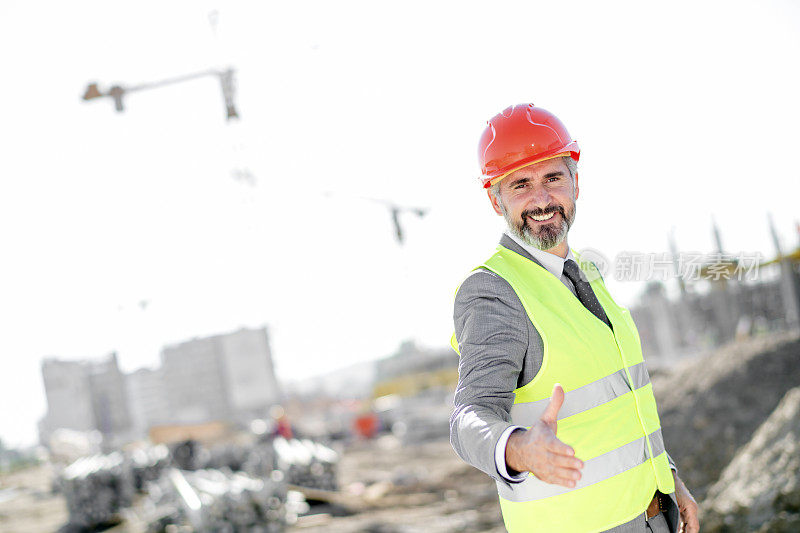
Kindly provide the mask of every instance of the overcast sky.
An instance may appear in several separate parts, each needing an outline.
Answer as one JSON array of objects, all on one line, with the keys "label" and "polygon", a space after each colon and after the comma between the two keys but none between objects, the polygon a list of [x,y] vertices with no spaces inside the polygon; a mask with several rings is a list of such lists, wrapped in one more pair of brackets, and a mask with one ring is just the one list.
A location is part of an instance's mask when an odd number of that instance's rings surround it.
[{"label": "overcast sky", "polygon": [[[290,380],[391,354],[402,339],[411,338],[426,346],[444,347],[451,332],[452,293],[466,273],[492,252],[503,228],[477,182],[476,144],[486,120],[508,105],[530,101],[557,114],[581,145],[580,199],[569,242],[574,249],[593,247],[612,259],[620,251],[665,252],[671,227],[682,250],[712,251],[711,216],[721,225],[726,250],[774,254],[765,219],[772,212],[785,247],[795,246],[799,174],[793,158],[800,137],[798,2],[395,2],[3,2],[0,6],[4,151],[0,158],[3,267],[0,282],[0,406],[0,438],[12,444],[33,442],[46,406],[40,372],[41,357],[96,358],[116,349],[124,371],[158,363],[160,346],[189,338],[268,324],[278,375]],[[125,97],[126,112],[115,114],[111,100],[80,101],[87,82],[133,84],[230,65],[237,71],[239,121],[226,123],[218,79],[211,77]],[[429,208],[428,216],[402,215],[407,244],[396,244],[388,208],[370,198]],[[633,305],[642,284],[607,280],[613,295],[624,305]],[[255,187],[234,178],[235,169],[247,169],[256,179]]]}]

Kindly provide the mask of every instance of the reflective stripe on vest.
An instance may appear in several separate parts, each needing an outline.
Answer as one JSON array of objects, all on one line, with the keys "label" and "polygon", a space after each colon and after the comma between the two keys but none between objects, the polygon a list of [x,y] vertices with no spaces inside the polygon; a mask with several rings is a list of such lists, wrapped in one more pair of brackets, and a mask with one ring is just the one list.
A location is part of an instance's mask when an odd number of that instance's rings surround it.
[{"label": "reflective stripe on vest", "polygon": [[[576,487],[572,489],[559,485],[544,483],[531,476],[524,482],[518,485],[513,485],[513,490],[504,484],[499,486],[500,496],[510,501],[521,502],[547,498],[585,487],[616,475],[645,462],[650,456],[644,437],[638,439],[595,458],[585,461],[581,479],[576,483]],[[648,435],[653,445],[653,453],[657,456],[665,451],[660,429]]]},{"label": "reflective stripe on vest", "polygon": [[[514,424],[529,427],[538,420],[547,405],[554,383],[561,383],[565,391],[565,400],[558,414],[557,437],[574,448],[577,457],[584,461],[581,479],[573,489],[542,482],[531,475],[520,484],[497,483],[504,520],[508,531],[529,531],[534,523],[537,530],[567,532],[601,531],[629,521],[644,511],[657,488],[666,494],[674,491],[673,478],[667,461],[651,383],[642,357],[639,337],[628,311],[614,303],[597,272],[589,272],[590,284],[613,326],[613,330],[591,313],[560,280],[534,262],[499,245],[497,252],[481,266],[503,277],[517,294],[529,318],[541,336],[544,349],[542,366],[532,381],[516,390],[511,415]],[[582,269],[592,268],[581,264],[579,255],[572,251]]]},{"label": "reflective stripe on vest", "polygon": [[[633,379],[633,386],[628,383],[624,369],[566,393],[564,402],[558,413],[558,420],[574,415],[598,406],[632,390],[638,389],[650,383],[650,379],[643,361],[628,369]],[[549,398],[533,402],[516,403],[512,406],[511,413],[512,418],[515,422],[528,427],[540,418],[549,402]]]}]

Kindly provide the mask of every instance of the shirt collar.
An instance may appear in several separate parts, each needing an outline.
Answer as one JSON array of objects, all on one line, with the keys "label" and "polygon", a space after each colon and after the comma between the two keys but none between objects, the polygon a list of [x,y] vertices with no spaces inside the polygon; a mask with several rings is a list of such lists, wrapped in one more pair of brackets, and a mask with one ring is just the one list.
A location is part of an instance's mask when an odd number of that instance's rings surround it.
[{"label": "shirt collar", "polygon": [[522,241],[510,232],[506,232],[506,235],[519,245],[533,257],[547,270],[560,280],[563,274],[563,267],[566,260],[571,259],[575,261],[571,248],[568,247],[567,257],[563,258],[554,254],[536,248]]}]

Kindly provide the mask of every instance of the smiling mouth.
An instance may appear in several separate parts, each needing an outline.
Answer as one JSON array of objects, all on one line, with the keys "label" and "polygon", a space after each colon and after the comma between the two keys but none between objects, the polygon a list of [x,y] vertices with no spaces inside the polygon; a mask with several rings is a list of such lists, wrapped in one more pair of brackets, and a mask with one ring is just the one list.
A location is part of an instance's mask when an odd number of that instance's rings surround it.
[{"label": "smiling mouth", "polygon": [[542,215],[529,215],[528,218],[536,222],[546,222],[552,220],[553,218],[557,213],[558,212],[552,212]]}]

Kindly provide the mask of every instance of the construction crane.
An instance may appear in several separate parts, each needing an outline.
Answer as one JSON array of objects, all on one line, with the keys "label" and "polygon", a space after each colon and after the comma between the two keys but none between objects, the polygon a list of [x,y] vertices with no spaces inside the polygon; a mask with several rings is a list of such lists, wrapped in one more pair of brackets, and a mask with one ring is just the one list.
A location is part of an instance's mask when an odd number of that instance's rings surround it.
[{"label": "construction crane", "polygon": [[[405,236],[400,218],[401,214],[406,213],[410,213],[414,214],[420,218],[424,217],[428,212],[427,208],[404,206],[388,200],[359,196],[351,198],[382,204],[389,210],[393,225],[394,235],[399,245],[403,245],[405,241]],[[330,198],[337,195],[329,190],[323,193],[323,197]]]},{"label": "construction crane", "polygon": [[[214,76],[219,79],[223,96],[227,121],[240,118],[234,101],[235,93],[235,70],[230,67],[226,69],[211,69],[166,79],[131,86],[113,85],[106,91],[101,91],[96,82],[89,83],[82,97],[84,101],[107,97],[113,99],[116,111],[120,112],[124,111],[124,104],[123,99],[126,95],[134,92],[152,89],[189,81],[208,76]],[[246,166],[238,163],[231,173],[232,177],[242,183],[255,187],[257,178]]]},{"label": "construction crane", "polygon": [[123,97],[128,94],[139,91],[154,89],[165,86],[188,81],[208,76],[216,76],[220,81],[226,114],[226,121],[239,117],[234,101],[235,88],[234,83],[234,69],[229,68],[224,70],[211,69],[207,70],[152,82],[143,83],[138,85],[128,86],[114,85],[104,92],[100,90],[96,82],[89,83],[82,98],[86,101],[106,97],[113,98],[117,113],[124,111]]},{"label": "construction crane", "polygon": [[377,200],[373,200],[384,204],[390,209],[395,231],[395,235],[399,244],[404,244],[404,235],[400,220],[400,214],[404,212],[410,212],[415,214],[420,218],[424,217],[427,212],[427,209],[421,208],[400,206],[390,202]]}]

